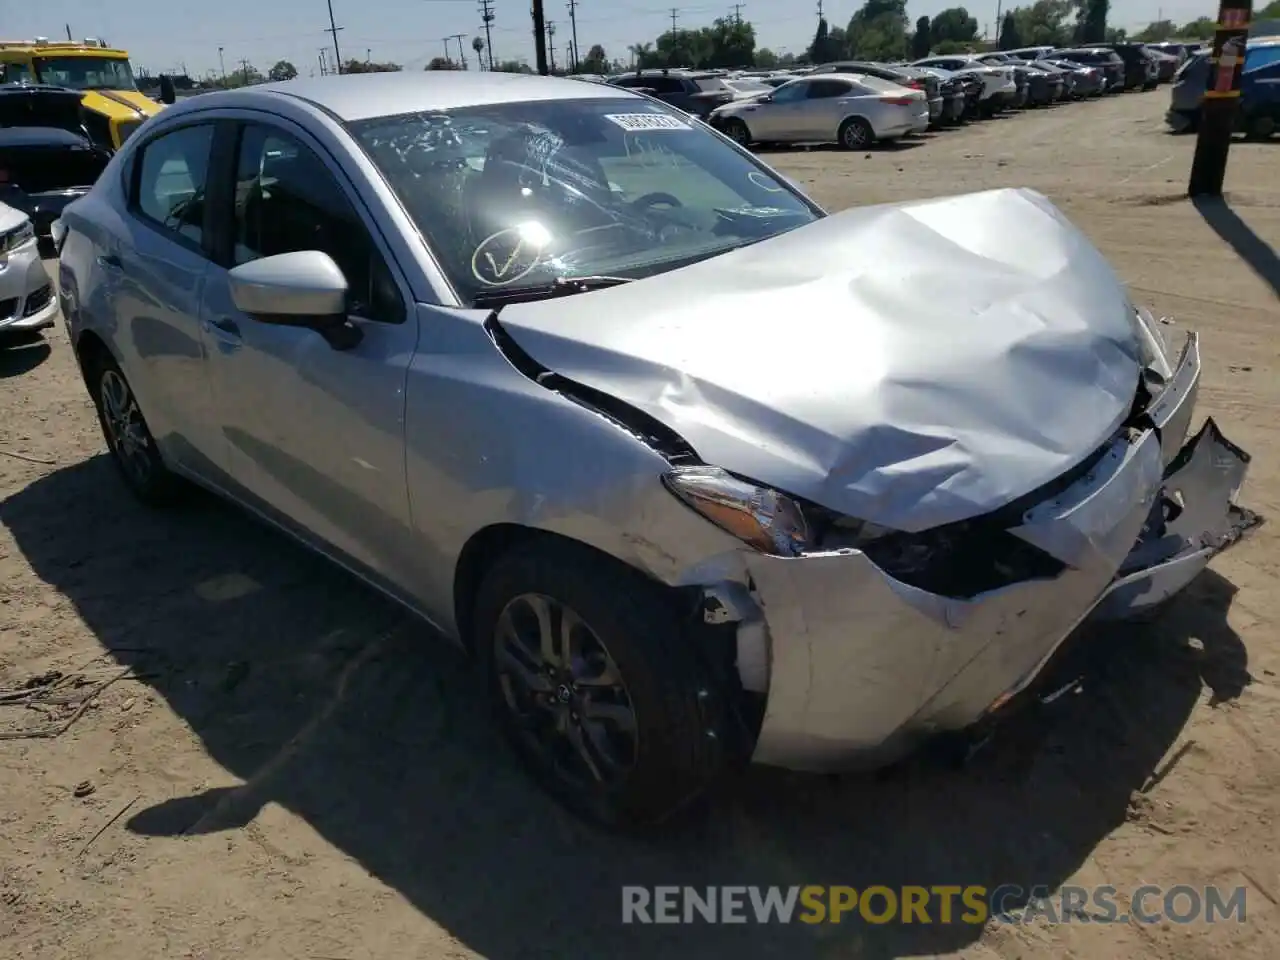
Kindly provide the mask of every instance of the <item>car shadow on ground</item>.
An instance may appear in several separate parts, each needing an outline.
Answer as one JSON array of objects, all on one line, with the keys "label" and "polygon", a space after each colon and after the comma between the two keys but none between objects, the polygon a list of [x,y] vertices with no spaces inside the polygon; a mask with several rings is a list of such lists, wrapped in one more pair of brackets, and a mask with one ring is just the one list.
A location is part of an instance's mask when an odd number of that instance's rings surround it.
[{"label": "car shadow on ground", "polygon": [[28,372],[43,363],[51,354],[51,346],[39,333],[0,334],[0,379],[19,376]]},{"label": "car shadow on ground", "polygon": [[1214,231],[1245,263],[1259,278],[1269,285],[1276,296],[1280,298],[1280,260],[1274,248],[1255,233],[1246,221],[1232,207],[1229,199],[1206,197],[1195,197],[1192,202],[1199,214]]},{"label": "car shadow on ground", "polygon": [[0,518],[38,575],[71,600],[103,649],[149,684],[202,741],[210,756],[245,784],[171,799],[143,798],[125,828],[144,836],[204,833],[242,828],[268,801],[281,804],[472,950],[498,960],[527,956],[704,957],[728,951],[743,957],[788,957],[798,950],[880,957],[950,952],[978,939],[979,926],[845,923],[820,926],[621,925],[622,886],[983,884],[1056,885],[1070,876],[1108,833],[1135,816],[1131,798],[1151,781],[1207,685],[1216,700],[1232,700],[1249,681],[1244,647],[1225,619],[1236,588],[1214,573],[1204,574],[1157,624],[1096,629],[1072,650],[1083,690],[1013,724],[960,770],[921,758],[879,775],[831,779],[752,769],[721,788],[706,814],[642,838],[604,835],[571,819],[528,782],[509,758],[485,713],[468,660],[390,603],[285,538],[202,493],[177,510],[147,511],[126,495],[105,455],[49,474],[0,503]]}]

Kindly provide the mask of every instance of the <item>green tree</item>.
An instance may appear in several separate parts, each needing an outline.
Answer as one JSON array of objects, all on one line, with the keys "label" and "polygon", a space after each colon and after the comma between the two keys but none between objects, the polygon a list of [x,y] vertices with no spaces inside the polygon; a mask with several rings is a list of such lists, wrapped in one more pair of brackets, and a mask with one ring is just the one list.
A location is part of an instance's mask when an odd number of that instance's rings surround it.
[{"label": "green tree", "polygon": [[1271,0],[1273,1],[1264,6],[1259,10],[1254,11],[1253,16],[1253,20],[1280,19],[1280,0]]},{"label": "green tree", "polygon": [[915,31],[912,36],[911,51],[913,58],[918,59],[928,56],[932,45],[931,28],[931,22],[929,16],[921,16],[916,23]]},{"label": "green tree", "polygon": [[455,64],[451,59],[443,57],[433,57],[424,69],[429,70],[451,70],[460,69],[459,65]]},{"label": "green tree", "polygon": [[866,0],[863,7],[850,19],[847,31],[849,54],[855,58],[877,61],[893,61],[906,58],[908,50],[907,26],[908,22],[905,0]]},{"label": "green tree", "polygon": [[[1196,40],[1206,40],[1212,37],[1216,31],[1216,23],[1213,18],[1202,17],[1181,26],[1174,35],[1179,39]],[[1255,18],[1259,18],[1260,14],[1254,14]]]},{"label": "green tree", "polygon": [[979,27],[978,21],[962,6],[943,10],[932,19],[930,29],[933,44],[940,44],[949,41],[958,44],[970,43],[976,39]]},{"label": "green tree", "polygon": [[1075,34],[1077,42],[1088,43],[1099,43],[1106,41],[1107,23],[1107,16],[1109,12],[1109,0],[1083,0],[1082,8],[1077,21]]},{"label": "green tree", "polygon": [[828,55],[828,44],[829,26],[825,17],[820,17],[818,23],[814,38],[808,49],[808,56],[810,61],[815,64],[826,62],[830,59]]},{"label": "green tree", "polygon": [[1011,50],[1023,46],[1014,11],[1010,10],[1004,16],[1000,28],[998,40],[998,50]]},{"label": "green tree", "polygon": [[1075,14],[1075,0],[1037,0],[1029,6],[1014,9],[1013,14],[1020,46],[1064,46],[1071,44],[1073,29],[1071,21]]},{"label": "green tree", "polygon": [[586,56],[580,63],[580,72],[603,75],[609,71],[609,61],[603,46],[599,44],[595,44],[590,47]]},{"label": "green tree", "polygon": [[398,64],[386,62],[361,61],[349,58],[343,65],[342,72],[350,74],[357,73],[398,72],[403,68]]},{"label": "green tree", "polygon": [[[534,72],[526,62],[515,60],[505,60],[495,63],[494,68],[495,72],[520,73],[529,74]],[[447,66],[439,69],[453,69]],[[442,60],[445,58],[436,58]]]},{"label": "green tree", "polygon": [[268,70],[268,79],[272,81],[283,81],[296,78],[298,74],[296,67],[290,62],[286,60],[280,60]]},{"label": "green tree", "polygon": [[1108,27],[1105,32],[1106,43],[1120,43],[1128,41],[1127,30],[1123,28],[1116,28]]},{"label": "green tree", "polygon": [[1177,28],[1176,24],[1169,20],[1160,20],[1151,22],[1135,35],[1135,39],[1145,42],[1156,42],[1165,40],[1175,35]]},{"label": "green tree", "polygon": [[761,48],[756,50],[754,59],[756,66],[762,69],[773,69],[779,66],[779,59],[778,55],[768,48]]}]

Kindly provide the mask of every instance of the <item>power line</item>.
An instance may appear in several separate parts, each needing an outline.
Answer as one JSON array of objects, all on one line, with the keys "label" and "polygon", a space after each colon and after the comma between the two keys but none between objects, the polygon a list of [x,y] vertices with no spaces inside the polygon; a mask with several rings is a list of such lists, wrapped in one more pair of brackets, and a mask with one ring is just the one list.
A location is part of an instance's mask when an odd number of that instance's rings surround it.
[{"label": "power line", "polygon": [[492,40],[491,36],[492,24],[495,19],[495,15],[493,11],[493,0],[480,0],[480,11],[486,39],[486,46],[488,53],[489,70],[493,72],[494,66]]}]

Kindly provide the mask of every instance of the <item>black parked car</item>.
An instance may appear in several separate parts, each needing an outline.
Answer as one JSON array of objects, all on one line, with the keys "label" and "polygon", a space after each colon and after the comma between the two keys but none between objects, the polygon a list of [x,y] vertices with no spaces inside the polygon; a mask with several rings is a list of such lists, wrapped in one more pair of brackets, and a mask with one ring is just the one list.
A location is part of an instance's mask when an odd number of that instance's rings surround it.
[{"label": "black parked car", "polygon": [[1158,72],[1153,60],[1147,53],[1142,43],[1108,43],[1105,46],[1115,51],[1125,64],[1125,90],[1135,89],[1150,90],[1158,85]]},{"label": "black parked car", "polygon": [[672,69],[638,71],[613,78],[610,82],[615,85],[643,92],[706,121],[713,109],[743,97],[726,84],[723,76],[715,72]]},{"label": "black parked car", "polygon": [[48,241],[52,223],[69,203],[87,193],[109,161],[112,153],[93,143],[84,125],[81,104],[82,92],[50,85],[25,85],[21,86],[0,86],[0,168],[6,175],[0,182],[0,201],[27,214],[33,223],[38,239]]},{"label": "black parked car", "polygon": [[1105,47],[1094,47],[1063,50],[1054,54],[1055,59],[1078,63],[1102,69],[1106,76],[1106,92],[1117,92],[1127,88],[1127,74],[1126,63],[1116,51]]}]

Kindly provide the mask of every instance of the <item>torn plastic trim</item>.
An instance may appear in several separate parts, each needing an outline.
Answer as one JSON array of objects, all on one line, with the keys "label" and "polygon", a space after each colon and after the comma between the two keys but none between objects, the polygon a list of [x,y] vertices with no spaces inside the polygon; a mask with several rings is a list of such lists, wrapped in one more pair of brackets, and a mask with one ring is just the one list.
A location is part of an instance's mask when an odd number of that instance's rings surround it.
[{"label": "torn plastic trim", "polygon": [[543,366],[523,349],[501,324],[496,308],[483,323],[484,330],[501,354],[525,378],[603,417],[643,442],[673,465],[690,466],[703,464],[695,449],[676,432],[645,412],[609,394],[563,376]]}]

